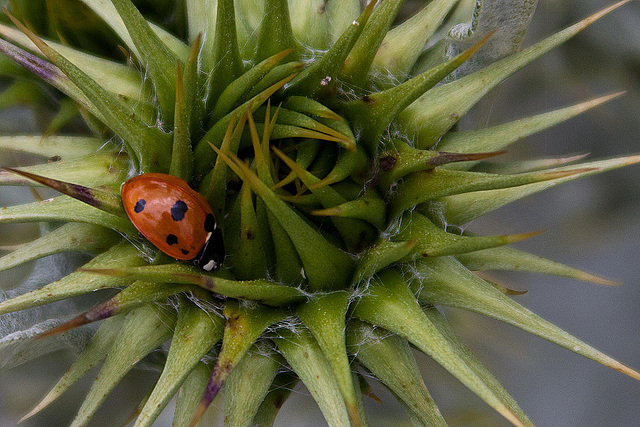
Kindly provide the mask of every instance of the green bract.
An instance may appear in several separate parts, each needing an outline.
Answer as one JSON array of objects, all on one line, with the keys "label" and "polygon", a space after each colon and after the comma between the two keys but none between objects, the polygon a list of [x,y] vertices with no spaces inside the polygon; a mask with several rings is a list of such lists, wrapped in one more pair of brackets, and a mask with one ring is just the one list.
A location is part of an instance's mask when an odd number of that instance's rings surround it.
[{"label": "green bract", "polygon": [[[529,47],[458,79],[455,73],[495,34],[480,34],[468,49],[445,59],[423,49],[448,22],[457,1],[433,0],[408,21],[392,26],[403,0],[371,1],[364,7],[359,0],[191,0],[157,3],[154,17],[143,15],[131,0],[82,0],[66,6],[62,1],[15,2],[7,23],[0,26],[0,52],[64,94],[59,113],[45,135],[0,138],[0,148],[47,157],[51,162],[0,171],[1,185],[48,186],[63,194],[49,200],[2,208],[0,222],[67,223],[0,258],[0,271],[59,252],[84,251],[95,256],[78,270],[43,287],[0,302],[2,315],[107,288],[119,290],[91,309],[36,336],[40,340],[98,320],[104,320],[67,373],[25,419],[49,405],[93,367],[105,360],[72,425],[86,425],[113,387],[137,363],[159,347],[166,349],[162,373],[136,418],[136,426],[150,426],[177,393],[174,426],[191,426],[197,423],[221,389],[225,388],[225,420],[230,426],[271,425],[291,388],[302,380],[331,426],[367,425],[361,396],[371,394],[362,373],[373,376],[390,389],[416,425],[446,425],[423,382],[410,345],[431,357],[516,427],[533,424],[495,377],[463,346],[437,307],[457,307],[496,318],[640,380],[640,374],[535,315],[508,296],[513,293],[481,278],[474,271],[499,269],[536,272],[608,284],[608,280],[505,246],[538,233],[481,237],[459,227],[506,204],[555,185],[640,161],[640,155],[569,165],[582,157],[516,163],[494,173],[483,172],[483,160],[502,154],[509,144],[570,118],[619,95],[609,95],[552,112],[485,129],[456,131],[455,123],[492,88],[524,66],[627,1],[619,2]],[[169,258],[143,242],[121,207],[120,186],[130,176],[154,171],[183,177],[209,201],[222,231],[227,255],[223,267],[212,274]],[[13,70],[14,82],[5,98],[27,96],[39,103],[40,91],[28,73]],[[53,135],[79,112],[94,135]],[[127,63],[113,58],[118,44],[127,55]],[[70,26],[76,12],[88,25]],[[42,22],[44,3],[49,6],[49,22]],[[150,21],[167,23],[166,30]]]}]

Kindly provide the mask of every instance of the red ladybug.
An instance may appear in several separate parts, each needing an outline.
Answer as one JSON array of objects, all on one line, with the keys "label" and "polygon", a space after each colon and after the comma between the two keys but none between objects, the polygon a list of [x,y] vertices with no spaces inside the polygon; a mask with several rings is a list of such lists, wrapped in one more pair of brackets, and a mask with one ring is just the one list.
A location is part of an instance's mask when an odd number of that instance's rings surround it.
[{"label": "red ladybug", "polygon": [[124,208],[131,221],[140,233],[165,254],[180,260],[190,260],[208,271],[217,269],[222,263],[224,252],[220,230],[217,227],[216,220],[211,208],[203,196],[189,187],[185,181],[174,176],[158,173],[147,173],[132,178],[124,183],[120,189]]}]

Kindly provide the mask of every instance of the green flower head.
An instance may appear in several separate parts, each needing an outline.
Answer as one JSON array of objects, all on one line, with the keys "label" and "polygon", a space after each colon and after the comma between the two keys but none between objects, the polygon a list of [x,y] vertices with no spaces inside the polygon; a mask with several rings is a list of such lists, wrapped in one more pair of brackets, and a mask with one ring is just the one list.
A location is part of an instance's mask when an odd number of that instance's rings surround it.
[{"label": "green flower head", "polygon": [[[490,161],[509,145],[619,96],[619,92],[506,124],[462,131],[457,123],[483,96],[512,74],[628,1],[618,2],[522,50],[517,50],[536,3],[531,1],[476,2],[472,25],[459,25],[471,2],[431,0],[403,19],[403,0],[186,0],[175,2],[159,0],[15,0],[0,30],[3,73],[11,82],[2,96],[8,105],[26,100],[39,112],[50,111],[52,97],[57,109],[43,134],[0,138],[0,147],[49,159],[36,165],[2,168],[0,184],[53,188],[55,197],[0,209],[0,223],[41,222],[46,234],[0,257],[0,271],[55,254],[81,251],[92,258],[72,257],[73,268],[60,256],[39,260],[34,274],[57,273],[43,284],[32,278],[0,299],[0,312],[7,320],[25,310],[95,291],[94,307],[80,311],[73,306],[26,329],[0,329],[0,357],[27,348],[7,366],[61,347],[66,339],[82,349],[69,370],[25,419],[47,407],[93,367],[103,363],[72,424],[85,426],[123,376],[139,362],[159,367],[161,374],[134,416],[136,426],[150,426],[176,395],[174,426],[195,426],[224,389],[224,420],[229,426],[271,425],[296,383],[303,382],[330,426],[367,426],[362,396],[376,398],[368,384],[374,379],[390,390],[415,425],[447,424],[423,382],[412,348],[430,357],[513,425],[532,426],[532,422],[488,369],[463,344],[441,311],[449,306],[501,320],[634,378],[640,374],[576,338],[515,302],[519,293],[487,280],[483,270],[512,270],[541,273],[612,285],[611,281],[508,246],[540,232],[490,236],[476,234],[465,224],[510,203],[558,184],[639,162],[640,155],[577,163],[583,156],[501,163]],[[495,24],[501,13],[511,24]]]}]

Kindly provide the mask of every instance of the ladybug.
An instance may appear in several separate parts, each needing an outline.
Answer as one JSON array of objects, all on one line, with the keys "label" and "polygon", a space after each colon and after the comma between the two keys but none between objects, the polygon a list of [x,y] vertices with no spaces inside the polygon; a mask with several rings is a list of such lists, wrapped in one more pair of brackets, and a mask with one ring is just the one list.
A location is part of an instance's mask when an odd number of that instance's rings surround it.
[{"label": "ladybug", "polygon": [[125,210],[132,223],[141,234],[160,250],[171,257],[181,260],[189,260],[209,272],[219,268],[224,257],[224,251],[221,233],[211,208],[205,198],[193,189],[183,180],[174,176],[158,173],[146,173],[130,179],[121,186],[121,196]]}]

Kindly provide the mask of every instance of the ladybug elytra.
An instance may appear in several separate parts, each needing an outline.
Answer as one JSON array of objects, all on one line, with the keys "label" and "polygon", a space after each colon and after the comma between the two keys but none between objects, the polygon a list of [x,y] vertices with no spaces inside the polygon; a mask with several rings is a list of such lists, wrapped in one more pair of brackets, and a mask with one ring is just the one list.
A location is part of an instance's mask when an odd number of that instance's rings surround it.
[{"label": "ladybug elytra", "polygon": [[171,257],[181,260],[188,260],[208,271],[217,269],[222,263],[224,252],[221,233],[216,223],[216,219],[211,208],[204,197],[193,189],[183,180],[174,176],[158,173],[147,173],[131,178],[122,185],[121,196],[125,210],[132,223],[141,234],[160,250]]}]

